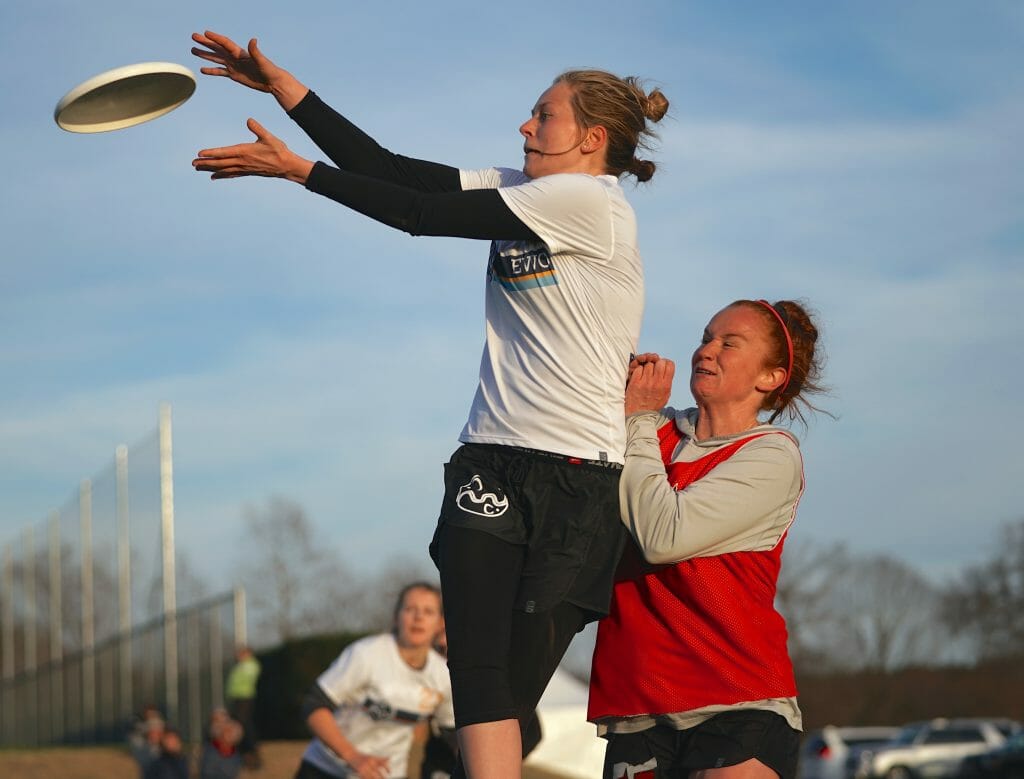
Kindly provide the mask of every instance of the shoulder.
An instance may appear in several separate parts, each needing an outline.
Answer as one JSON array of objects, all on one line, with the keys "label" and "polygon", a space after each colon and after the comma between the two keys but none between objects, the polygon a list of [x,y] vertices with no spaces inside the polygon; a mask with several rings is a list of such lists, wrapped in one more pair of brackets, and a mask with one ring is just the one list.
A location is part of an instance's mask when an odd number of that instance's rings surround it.
[{"label": "shoulder", "polygon": [[495,167],[489,168],[472,170],[460,169],[459,173],[462,190],[502,188],[516,186],[531,181],[522,171],[509,168]]},{"label": "shoulder", "polygon": [[356,640],[346,646],[338,657],[338,661],[348,660],[349,662],[379,655],[382,651],[386,651],[389,643],[393,643],[393,637],[388,633],[367,636]]},{"label": "shoulder", "polygon": [[803,462],[796,437],[790,431],[780,428],[766,425],[757,431],[739,439],[743,442],[736,454],[738,458],[756,461],[760,466],[771,466],[776,473],[789,473],[795,476],[803,476]]},{"label": "shoulder", "polygon": [[606,179],[611,178],[606,176],[598,177],[582,173],[561,173],[544,176],[536,179],[527,179],[517,186],[521,188],[553,193],[584,194],[594,197],[608,198],[610,193],[614,192],[615,188],[619,188],[617,184],[611,185]]},{"label": "shoulder", "polygon": [[449,671],[445,658],[435,651],[430,650],[425,670],[433,680],[439,680],[447,685],[449,678]]}]

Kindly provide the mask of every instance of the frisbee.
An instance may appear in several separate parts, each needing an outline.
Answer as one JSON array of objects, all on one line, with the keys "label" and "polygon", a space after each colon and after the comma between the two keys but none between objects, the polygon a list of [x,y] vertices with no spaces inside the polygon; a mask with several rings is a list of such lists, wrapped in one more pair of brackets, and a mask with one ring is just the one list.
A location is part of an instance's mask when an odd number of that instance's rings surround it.
[{"label": "frisbee", "polygon": [[182,65],[166,62],[145,62],[120,67],[102,73],[83,82],[64,95],[57,104],[54,113],[55,122],[66,131],[81,133],[97,133],[126,128],[155,119],[177,108],[191,96],[196,87],[196,79],[190,70]]}]

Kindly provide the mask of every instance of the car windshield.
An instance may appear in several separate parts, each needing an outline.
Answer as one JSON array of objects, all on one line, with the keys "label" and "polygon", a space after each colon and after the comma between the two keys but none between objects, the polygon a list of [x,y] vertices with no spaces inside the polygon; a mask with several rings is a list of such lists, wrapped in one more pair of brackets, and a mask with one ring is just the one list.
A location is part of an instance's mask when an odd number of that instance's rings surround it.
[{"label": "car windshield", "polygon": [[923,728],[923,725],[907,725],[893,738],[892,743],[900,745],[908,745],[914,743],[916,738]]},{"label": "car windshield", "polygon": [[860,747],[873,746],[887,743],[890,739],[878,736],[873,737],[864,737],[860,738],[846,739],[846,744],[850,747]]}]

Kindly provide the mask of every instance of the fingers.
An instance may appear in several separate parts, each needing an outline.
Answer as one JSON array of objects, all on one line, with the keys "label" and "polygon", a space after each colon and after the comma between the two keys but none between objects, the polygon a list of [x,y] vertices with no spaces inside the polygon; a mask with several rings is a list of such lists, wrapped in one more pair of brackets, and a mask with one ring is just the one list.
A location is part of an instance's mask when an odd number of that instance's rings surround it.
[{"label": "fingers", "polygon": [[263,127],[258,121],[253,118],[249,118],[247,121],[247,127],[260,141],[264,141],[276,138]]},{"label": "fingers", "polygon": [[670,387],[675,375],[675,362],[667,359],[660,359],[656,362],[649,362],[641,364],[631,371],[628,384],[632,387],[638,387],[661,388],[666,386]]},{"label": "fingers", "polygon": [[[203,35],[210,43],[215,44],[210,48],[219,48],[224,52],[236,58],[244,53],[243,49],[229,37],[206,29]],[[195,36],[192,37],[195,41]]]},{"label": "fingers", "polygon": [[674,361],[666,359],[659,359],[655,362],[647,362],[640,366],[640,371],[644,377],[656,381],[671,381],[674,376],[675,369],[675,365]]},{"label": "fingers", "polygon": [[261,65],[268,60],[262,53],[258,46],[257,38],[252,38],[248,44],[248,54]]}]

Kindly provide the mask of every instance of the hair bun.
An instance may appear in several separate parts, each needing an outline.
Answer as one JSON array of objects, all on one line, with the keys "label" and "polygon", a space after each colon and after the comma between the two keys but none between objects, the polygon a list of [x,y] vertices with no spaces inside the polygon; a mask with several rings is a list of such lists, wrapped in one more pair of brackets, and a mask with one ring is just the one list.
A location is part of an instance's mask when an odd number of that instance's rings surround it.
[{"label": "hair bun", "polygon": [[634,158],[630,167],[629,172],[635,176],[640,183],[648,181],[652,178],[656,170],[656,165],[653,161]]},{"label": "hair bun", "polygon": [[653,122],[659,122],[666,114],[669,107],[669,101],[659,89],[655,88],[646,97],[643,104],[644,112],[647,119]]}]

